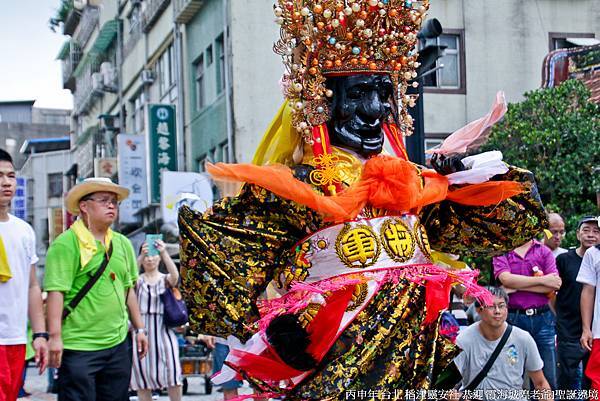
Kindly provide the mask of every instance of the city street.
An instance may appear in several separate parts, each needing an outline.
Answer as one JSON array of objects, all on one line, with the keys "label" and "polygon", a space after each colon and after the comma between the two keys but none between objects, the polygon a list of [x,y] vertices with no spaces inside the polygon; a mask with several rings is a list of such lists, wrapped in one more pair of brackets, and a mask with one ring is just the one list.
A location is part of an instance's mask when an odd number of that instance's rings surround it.
[{"label": "city street", "polygon": [[[37,401],[56,401],[56,395],[46,393],[47,381],[46,374],[39,376],[35,368],[30,367],[27,372],[27,378],[25,387],[26,391],[30,392],[31,396],[24,398],[18,400]],[[223,399],[223,394],[214,387],[212,394],[208,395],[204,394],[204,379],[197,377],[188,378],[189,382],[189,389],[188,394],[181,398],[185,401],[217,401]],[[248,386],[241,389],[240,394],[249,394],[252,392]],[[169,400],[166,394],[159,397],[158,400]],[[137,399],[132,397],[131,401]]]},{"label": "city street", "polygon": [[[247,0],[6,0],[0,18],[0,286],[0,401],[15,401],[20,389],[25,401],[168,401],[348,400],[549,400],[598,399],[600,336],[600,238],[600,0]],[[34,359],[43,365],[60,366],[40,375]]]}]

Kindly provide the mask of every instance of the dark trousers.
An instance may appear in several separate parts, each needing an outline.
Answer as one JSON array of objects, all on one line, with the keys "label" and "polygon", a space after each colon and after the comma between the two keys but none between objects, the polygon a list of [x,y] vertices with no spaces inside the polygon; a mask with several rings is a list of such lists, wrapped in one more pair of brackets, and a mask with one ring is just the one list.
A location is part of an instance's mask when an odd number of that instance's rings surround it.
[{"label": "dark trousers", "polygon": [[543,373],[553,391],[557,389],[556,372],[555,324],[555,315],[549,310],[540,314],[530,316],[520,312],[516,313],[512,312],[508,314],[508,321],[512,324],[528,332],[534,338],[539,352],[544,364]]},{"label": "dark trousers", "polygon": [[589,357],[589,352],[583,349],[579,341],[569,341],[558,339],[557,358],[558,388],[561,389],[571,390],[590,389],[590,382],[583,376],[583,371]]},{"label": "dark trousers", "polygon": [[58,401],[128,401],[128,390],[130,381],[132,360],[131,353],[131,342],[127,339],[115,347],[98,351],[80,351],[64,350],[62,362],[59,372],[59,386]]}]

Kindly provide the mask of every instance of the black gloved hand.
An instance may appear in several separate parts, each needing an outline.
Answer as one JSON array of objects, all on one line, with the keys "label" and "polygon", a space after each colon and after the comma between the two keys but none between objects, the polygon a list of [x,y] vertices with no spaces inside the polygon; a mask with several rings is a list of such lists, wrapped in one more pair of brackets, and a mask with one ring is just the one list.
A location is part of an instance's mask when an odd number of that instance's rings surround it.
[{"label": "black gloved hand", "polygon": [[461,160],[465,156],[461,155],[456,155],[448,157],[434,153],[431,159],[431,164],[435,171],[442,175],[447,175],[455,172],[467,170]]}]

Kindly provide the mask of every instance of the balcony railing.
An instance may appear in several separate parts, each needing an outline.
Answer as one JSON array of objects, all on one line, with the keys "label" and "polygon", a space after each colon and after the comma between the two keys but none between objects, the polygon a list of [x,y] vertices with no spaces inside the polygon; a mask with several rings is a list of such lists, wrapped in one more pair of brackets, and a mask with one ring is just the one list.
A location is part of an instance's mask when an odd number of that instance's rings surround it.
[{"label": "balcony railing", "polygon": [[145,34],[149,31],[159,18],[164,10],[166,9],[170,2],[170,0],[148,0],[146,3],[146,7],[143,12],[142,21],[142,28]]},{"label": "balcony railing", "polygon": [[76,89],[73,95],[74,106],[75,114],[86,114],[92,104],[95,97],[104,95],[101,91],[96,90],[94,86],[92,74],[98,70],[96,63],[91,61],[83,61],[85,64],[82,71],[78,71],[76,82]]},{"label": "balcony railing", "polygon": [[96,7],[88,6],[83,10],[78,27],[79,25],[79,30],[74,36],[75,40],[83,49],[90,38],[93,32],[98,25],[99,17],[99,9]]},{"label": "balcony railing", "polygon": [[62,62],[62,66],[63,88],[71,90],[71,92],[75,92],[75,79],[73,73],[76,68],[81,60],[82,54],[81,50],[75,42],[71,42],[70,47],[70,52],[68,56]]},{"label": "balcony railing", "polygon": [[201,8],[203,6],[204,0],[174,0],[174,13],[176,22],[182,24],[187,24],[196,14]]}]

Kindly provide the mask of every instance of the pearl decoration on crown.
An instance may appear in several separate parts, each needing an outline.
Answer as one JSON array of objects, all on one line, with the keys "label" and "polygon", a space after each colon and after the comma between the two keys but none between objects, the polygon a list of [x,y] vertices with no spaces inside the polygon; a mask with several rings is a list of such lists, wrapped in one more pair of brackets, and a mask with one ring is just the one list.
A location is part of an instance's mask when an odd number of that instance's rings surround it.
[{"label": "pearl decoration on crown", "polygon": [[[287,98],[293,107],[292,124],[301,133],[310,137],[312,127],[325,123],[330,119],[330,99],[335,95],[326,85],[327,76],[362,74],[360,73],[389,74],[398,90],[395,95],[404,100],[407,89],[416,75],[417,46],[417,34],[429,8],[429,0],[276,0],[274,7],[275,22],[281,26],[281,38],[274,44],[274,51],[282,57],[287,71],[284,77]],[[412,121],[404,107],[399,111],[402,131],[406,135],[412,134]]]}]

